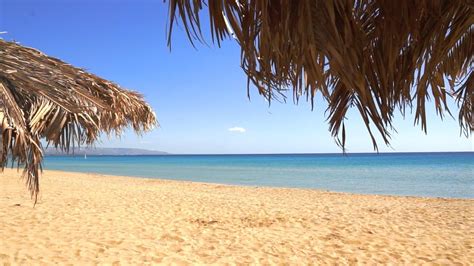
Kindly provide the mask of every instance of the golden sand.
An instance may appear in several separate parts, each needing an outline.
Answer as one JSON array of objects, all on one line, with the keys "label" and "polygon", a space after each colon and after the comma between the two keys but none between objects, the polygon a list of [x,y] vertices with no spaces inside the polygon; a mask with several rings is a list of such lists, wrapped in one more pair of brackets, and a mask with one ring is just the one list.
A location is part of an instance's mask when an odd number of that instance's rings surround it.
[{"label": "golden sand", "polygon": [[248,264],[355,263],[410,263],[468,264],[474,261],[474,200],[465,200],[346,194],[311,190],[228,186],[224,185],[145,179],[52,171],[45,171],[41,181],[42,194],[34,209],[23,182],[15,170],[7,170],[0,177],[0,262],[16,264],[86,263],[125,264],[161,263],[170,264]]}]

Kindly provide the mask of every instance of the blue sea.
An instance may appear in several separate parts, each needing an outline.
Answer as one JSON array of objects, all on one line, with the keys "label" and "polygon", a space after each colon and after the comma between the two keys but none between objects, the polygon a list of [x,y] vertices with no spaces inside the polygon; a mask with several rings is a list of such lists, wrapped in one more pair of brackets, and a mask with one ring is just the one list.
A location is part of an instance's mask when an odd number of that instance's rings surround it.
[{"label": "blue sea", "polygon": [[307,188],[344,192],[371,194],[400,195],[459,198],[474,198],[474,151],[463,153],[412,153],[328,154],[285,154],[263,155],[171,155],[149,156],[95,156],[81,157],[51,156],[45,158],[44,168],[48,169],[140,177],[169,179],[252,186]]}]

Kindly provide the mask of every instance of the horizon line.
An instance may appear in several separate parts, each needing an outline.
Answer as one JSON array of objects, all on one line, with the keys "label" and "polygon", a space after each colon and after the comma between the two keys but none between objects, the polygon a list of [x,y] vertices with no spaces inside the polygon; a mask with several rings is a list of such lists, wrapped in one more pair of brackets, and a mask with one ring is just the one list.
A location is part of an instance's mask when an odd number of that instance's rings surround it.
[{"label": "horizon line", "polygon": [[[334,155],[357,154],[393,154],[426,153],[474,153],[474,151],[405,151],[397,152],[399,151],[389,152],[333,152],[299,153],[171,153],[162,151],[154,150],[145,150],[150,151],[162,152],[164,154],[139,154],[117,155],[110,155],[92,154],[89,156],[171,156],[215,156],[219,155],[223,156],[242,155]],[[49,154],[44,156],[75,156],[74,152],[69,154]],[[125,149],[137,149],[135,148],[122,148]]]}]

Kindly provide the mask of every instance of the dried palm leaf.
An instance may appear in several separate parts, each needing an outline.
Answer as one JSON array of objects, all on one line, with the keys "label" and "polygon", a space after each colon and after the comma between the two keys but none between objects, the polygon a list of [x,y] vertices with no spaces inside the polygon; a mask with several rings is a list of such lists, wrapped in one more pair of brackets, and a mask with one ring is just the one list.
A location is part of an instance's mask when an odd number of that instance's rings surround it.
[{"label": "dried palm leaf", "polygon": [[344,121],[349,107],[356,107],[365,123],[376,150],[377,143],[372,130],[377,130],[385,143],[389,144],[394,112],[399,109],[404,116],[406,108],[415,105],[415,121],[420,123],[426,133],[426,101],[430,96],[440,117],[449,111],[446,101],[446,97],[454,97],[460,106],[459,122],[464,133],[468,136],[472,133],[474,124],[472,113],[473,106],[474,0],[401,0],[237,0],[233,1],[219,0],[169,0],[169,22],[168,42],[170,46],[172,27],[177,21],[181,21],[191,42],[195,40],[203,41],[200,16],[205,7],[209,14],[212,40],[218,43],[229,37],[235,38],[241,47],[241,65],[249,79],[263,96],[270,100],[283,94],[286,88],[292,87],[296,100],[302,95],[306,95],[312,103],[316,92],[320,91],[328,103],[328,120],[331,132],[341,146],[345,146],[345,132]]},{"label": "dried palm leaf", "polygon": [[59,149],[67,151],[77,145],[94,143],[98,138],[101,132],[120,135],[123,129],[130,126],[138,133],[150,130],[157,124],[155,116],[150,106],[144,102],[143,98],[139,93],[122,89],[118,85],[63,62],[55,58],[47,56],[37,50],[21,46],[15,43],[0,40],[0,142],[2,146],[0,150],[0,165],[2,169],[10,162],[16,162],[18,167],[23,166],[27,184],[32,196],[36,201],[39,190],[39,178],[43,156],[40,140],[44,139],[48,143]]}]

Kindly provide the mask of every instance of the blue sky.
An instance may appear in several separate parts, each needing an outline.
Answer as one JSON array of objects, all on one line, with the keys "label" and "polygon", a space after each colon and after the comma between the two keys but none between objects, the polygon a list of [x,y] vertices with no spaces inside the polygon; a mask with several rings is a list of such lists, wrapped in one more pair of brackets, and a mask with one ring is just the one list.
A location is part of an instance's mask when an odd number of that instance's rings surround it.
[{"label": "blue sky", "polygon": [[[246,78],[240,67],[240,50],[234,42],[226,41],[220,49],[214,45],[197,45],[197,49],[193,49],[181,28],[175,28],[171,53],[166,44],[167,5],[160,0],[116,1],[109,0],[89,1],[52,0],[48,1],[0,0],[0,31],[8,31],[0,37],[7,40],[15,40],[26,46],[30,46],[117,83],[124,87],[142,92],[157,114],[161,127],[141,137],[127,131],[121,139],[104,137],[98,146],[147,148],[175,153],[302,153],[341,152],[329,134],[325,114],[326,104],[322,101],[317,101],[315,109],[311,111],[309,104],[304,101],[295,106],[290,99],[285,105],[274,101],[270,107],[255,89],[251,88],[251,99],[247,99]],[[441,121],[431,106],[428,112],[428,135],[423,134],[419,126],[413,126],[413,115],[409,115],[404,119],[398,114],[394,123],[398,132],[393,134],[391,148],[379,143],[380,151],[388,152],[423,151],[473,151],[473,139],[460,136],[458,122],[450,116]],[[347,147],[349,152],[373,152],[372,145],[364,126],[356,111],[351,109],[346,126],[348,132]],[[455,115],[457,111],[455,104],[451,103]]]}]

